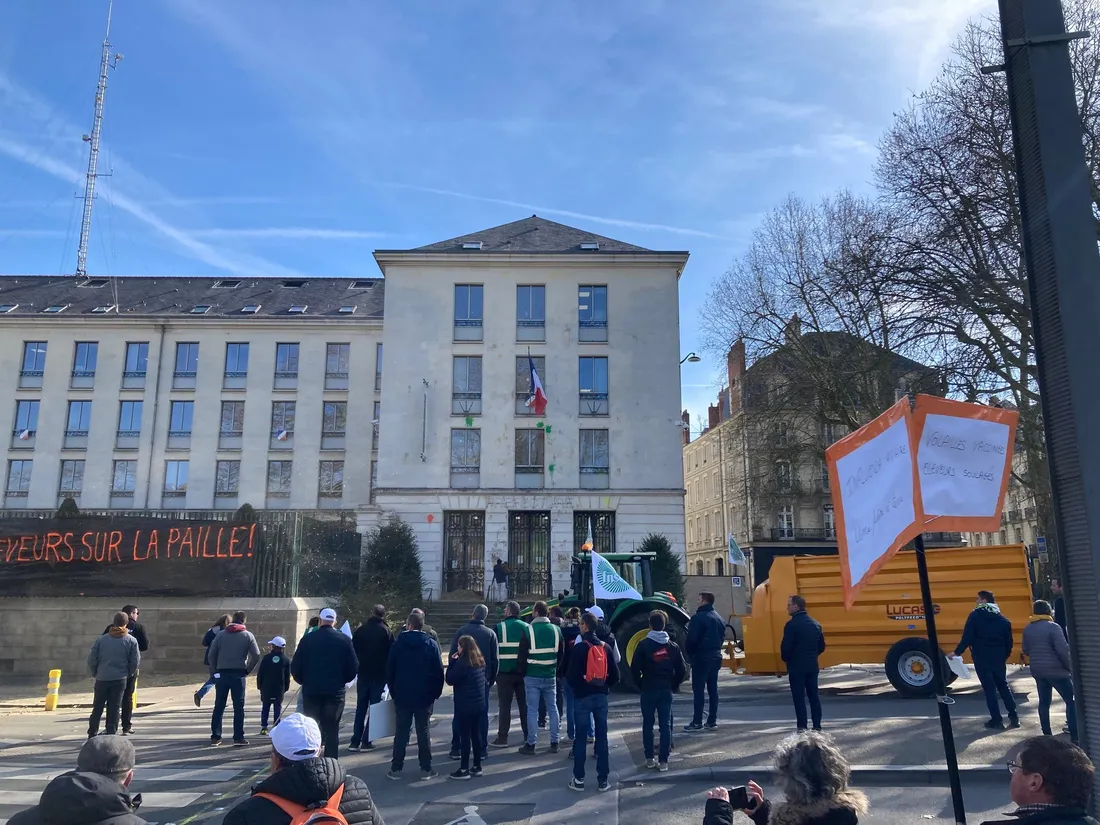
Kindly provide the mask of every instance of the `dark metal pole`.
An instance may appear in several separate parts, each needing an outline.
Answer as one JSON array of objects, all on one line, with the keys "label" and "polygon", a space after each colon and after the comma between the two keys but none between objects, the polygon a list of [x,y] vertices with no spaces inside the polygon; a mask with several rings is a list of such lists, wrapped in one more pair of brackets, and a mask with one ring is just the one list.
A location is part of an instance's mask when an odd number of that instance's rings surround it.
[{"label": "dark metal pole", "polygon": [[918,535],[915,540],[916,558],[925,618],[931,650],[935,696],[937,704],[951,791],[955,820],[958,825],[965,825],[966,821],[963,794],[949,707],[954,700],[946,696],[946,683],[935,618],[935,609],[932,596],[924,545],[923,535]]}]

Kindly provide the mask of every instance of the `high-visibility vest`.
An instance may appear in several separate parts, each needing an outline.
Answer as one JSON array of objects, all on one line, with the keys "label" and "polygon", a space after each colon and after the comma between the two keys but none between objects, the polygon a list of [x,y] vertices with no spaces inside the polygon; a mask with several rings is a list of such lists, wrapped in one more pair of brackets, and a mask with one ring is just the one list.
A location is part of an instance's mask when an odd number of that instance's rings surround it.
[{"label": "high-visibility vest", "polygon": [[556,675],[557,665],[557,654],[561,641],[561,633],[558,627],[545,618],[535,618],[528,628],[529,651],[527,661],[526,675],[537,678],[549,678]]},{"label": "high-visibility vest", "polygon": [[504,620],[497,628],[499,671],[503,673],[513,673],[517,671],[520,640],[527,627],[526,623],[515,617]]}]

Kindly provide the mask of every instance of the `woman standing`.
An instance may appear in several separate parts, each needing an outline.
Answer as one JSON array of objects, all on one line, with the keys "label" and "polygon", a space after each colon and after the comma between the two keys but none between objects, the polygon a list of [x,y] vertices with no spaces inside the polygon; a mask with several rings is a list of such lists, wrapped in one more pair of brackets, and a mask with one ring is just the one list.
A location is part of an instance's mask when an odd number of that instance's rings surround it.
[{"label": "woman standing", "polygon": [[[202,643],[205,649],[204,656],[204,666],[209,667],[209,649],[216,635],[222,631],[230,623],[232,618],[228,613],[219,618],[216,622],[206,633],[203,638]],[[194,694],[194,702],[197,707],[201,707],[201,699],[213,688],[215,683],[212,675],[209,675],[206,681]]]},{"label": "woman standing", "polygon": [[[487,686],[485,660],[474,638],[464,634],[458,641],[456,651],[452,656],[446,672],[446,682],[453,687],[453,697],[460,738],[460,768],[449,775],[450,779],[465,780],[482,775],[481,752],[485,744],[480,742],[480,721],[485,709]],[[473,767],[469,762],[473,746]]]}]

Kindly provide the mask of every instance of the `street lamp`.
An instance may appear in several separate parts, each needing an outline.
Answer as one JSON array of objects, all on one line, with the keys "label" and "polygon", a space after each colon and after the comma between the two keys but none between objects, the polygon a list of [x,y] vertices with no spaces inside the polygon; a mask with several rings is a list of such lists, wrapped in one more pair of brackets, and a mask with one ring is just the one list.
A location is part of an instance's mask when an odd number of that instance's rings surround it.
[{"label": "street lamp", "polygon": [[691,352],[679,362],[681,366],[684,362],[698,363],[702,360],[695,352]]}]

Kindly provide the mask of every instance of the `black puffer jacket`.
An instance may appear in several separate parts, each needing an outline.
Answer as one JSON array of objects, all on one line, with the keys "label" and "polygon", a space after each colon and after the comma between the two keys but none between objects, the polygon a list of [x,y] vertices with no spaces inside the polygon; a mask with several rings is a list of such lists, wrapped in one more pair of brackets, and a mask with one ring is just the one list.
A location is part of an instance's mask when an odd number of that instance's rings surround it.
[{"label": "black puffer jacket", "polygon": [[145,821],[136,814],[137,806],[125,788],[113,779],[99,774],[73,771],[56,776],[42,792],[38,805],[14,815],[8,821],[9,825],[146,825]]},{"label": "black puffer jacket", "polygon": [[[254,787],[251,793],[269,793],[300,805],[321,805],[329,799],[343,783],[344,788],[339,809],[350,825],[384,825],[381,815],[376,808],[366,784],[359,778],[346,774],[341,764],[335,759],[319,757],[289,764]],[[223,825],[289,825],[292,818],[270,800],[253,796],[231,809],[223,818]]]}]

